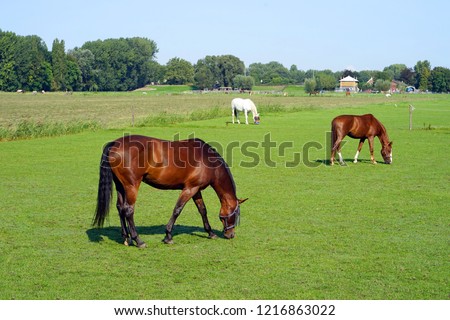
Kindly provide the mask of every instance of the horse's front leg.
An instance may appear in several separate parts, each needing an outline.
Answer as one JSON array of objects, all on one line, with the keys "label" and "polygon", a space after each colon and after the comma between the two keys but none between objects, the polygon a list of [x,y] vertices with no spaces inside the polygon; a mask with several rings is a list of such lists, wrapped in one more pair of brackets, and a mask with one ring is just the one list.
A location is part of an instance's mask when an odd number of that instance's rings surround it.
[{"label": "horse's front leg", "polygon": [[247,125],[249,124],[248,121],[248,111],[246,110],[244,110],[245,116],[245,121]]},{"label": "horse's front leg", "polygon": [[355,153],[354,161],[352,162],[356,163],[358,162],[358,158],[363,145],[365,141],[365,138],[361,138],[359,143],[356,154]]},{"label": "horse's front leg", "polygon": [[191,189],[189,188],[185,188],[187,189],[183,189],[179,197],[175,206],[171,217],[166,227],[166,235],[163,241],[164,243],[169,244],[173,244],[172,235],[173,226],[184,207],[187,201],[193,197],[198,190],[198,188]]},{"label": "horse's front leg", "polygon": [[203,200],[201,192],[199,191],[193,196],[193,200],[202,218],[205,231],[207,232],[210,239],[214,239],[218,236],[213,232],[208,220],[206,207]]},{"label": "horse's front leg", "polygon": [[374,158],[374,149],[373,147],[374,137],[369,137],[368,139],[369,143],[370,155],[372,164],[377,164],[377,163]]}]

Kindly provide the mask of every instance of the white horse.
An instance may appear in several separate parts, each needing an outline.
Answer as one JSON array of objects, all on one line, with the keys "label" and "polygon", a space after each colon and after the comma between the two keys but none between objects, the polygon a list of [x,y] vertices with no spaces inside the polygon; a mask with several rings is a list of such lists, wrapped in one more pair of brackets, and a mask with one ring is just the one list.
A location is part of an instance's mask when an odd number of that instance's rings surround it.
[{"label": "white horse", "polygon": [[244,111],[245,115],[245,121],[247,125],[248,123],[248,111],[252,112],[253,118],[255,124],[259,124],[260,122],[260,118],[255,105],[251,99],[234,98],[231,103],[232,111],[232,123],[236,122],[235,121],[234,119],[236,116],[237,123],[240,124],[240,122],[238,118],[238,111]]}]

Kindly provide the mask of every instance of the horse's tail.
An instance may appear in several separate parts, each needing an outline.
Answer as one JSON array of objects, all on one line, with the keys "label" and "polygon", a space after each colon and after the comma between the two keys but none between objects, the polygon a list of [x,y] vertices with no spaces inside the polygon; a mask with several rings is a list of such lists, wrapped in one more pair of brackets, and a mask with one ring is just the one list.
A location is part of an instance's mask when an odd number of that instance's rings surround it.
[{"label": "horse's tail", "polygon": [[235,100],[234,98],[231,102],[232,115],[233,113],[236,118],[237,116],[237,109]]},{"label": "horse's tail", "polygon": [[337,129],[334,118],[331,125],[331,150],[333,150],[335,148],[335,144],[338,137],[337,134]]},{"label": "horse's tail", "polygon": [[114,144],[114,142],[110,142],[104,147],[100,165],[100,173],[98,191],[96,212],[93,221],[93,225],[100,227],[102,227],[107,216],[109,212],[111,201],[112,203],[112,191],[113,173],[109,161],[109,155],[110,149]]}]

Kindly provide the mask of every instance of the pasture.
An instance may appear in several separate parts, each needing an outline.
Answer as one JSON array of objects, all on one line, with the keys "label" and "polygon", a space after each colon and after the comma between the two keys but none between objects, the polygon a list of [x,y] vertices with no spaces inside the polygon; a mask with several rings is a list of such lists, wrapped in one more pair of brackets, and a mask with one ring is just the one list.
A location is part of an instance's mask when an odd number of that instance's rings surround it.
[{"label": "pasture", "polygon": [[[396,95],[390,98],[379,95],[330,95],[310,97],[301,94],[252,96],[261,115],[261,125],[225,125],[231,118],[230,100],[234,95],[205,95],[133,92],[133,93],[23,95],[0,93],[0,126],[8,139],[19,123],[48,124],[49,131],[55,123],[93,123],[97,125],[80,128],[78,133],[28,139],[22,137],[0,143],[0,192],[2,196],[0,234],[0,299],[449,299],[449,269],[448,257],[450,192],[450,174],[448,160],[450,129],[450,95]],[[181,139],[194,136],[211,143],[229,164],[237,186],[238,197],[250,197],[241,207],[241,224],[236,228],[236,239],[226,240],[221,235],[222,227],[218,217],[220,205],[213,189],[203,191],[210,222],[219,239],[208,239],[193,201],[187,204],[175,225],[173,245],[163,245],[164,231],[180,191],[161,191],[142,184],[137,202],[135,218],[138,232],[148,247],[144,249],[122,246],[119,221],[114,205],[103,230],[91,226],[96,203],[99,165],[103,144],[124,134],[141,134],[167,139]],[[370,164],[368,145],[363,146],[358,165],[351,163],[359,141],[347,138],[342,150],[347,166],[329,166],[328,134],[332,117],[346,113],[361,114],[371,112],[386,126],[390,139],[394,141],[392,165]],[[408,130],[408,104],[415,105],[413,131]],[[380,143],[375,139],[375,159],[381,162]]]}]

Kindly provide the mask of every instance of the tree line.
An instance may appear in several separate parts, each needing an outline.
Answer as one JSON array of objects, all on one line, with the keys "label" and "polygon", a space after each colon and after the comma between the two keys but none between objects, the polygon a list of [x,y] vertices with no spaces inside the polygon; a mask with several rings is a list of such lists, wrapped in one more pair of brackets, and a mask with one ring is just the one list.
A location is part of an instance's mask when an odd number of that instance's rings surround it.
[{"label": "tree line", "polygon": [[211,89],[221,87],[230,87],[250,90],[255,84],[260,85],[314,84],[314,90],[334,90],[340,79],[348,75],[358,78],[360,89],[386,91],[393,80],[404,86],[412,86],[423,91],[450,92],[450,69],[442,67],[431,67],[429,60],[418,61],[414,67],[408,67],[403,64],[394,64],[380,70],[365,70],[357,71],[347,70],[335,72],[328,70],[299,70],[295,64],[288,69],[276,60],[268,63],[252,63],[246,68],[243,61],[232,55],[205,56],[194,64],[179,57],[172,58],[164,66],[156,62],[157,44],[150,39],[139,37],[101,40],[86,42],[80,47],[66,50],[64,40],[54,39],[50,52],[44,42],[38,35],[20,36],[12,32],[0,30],[0,91],[15,91],[19,89],[29,91],[127,91],[136,89],[151,83],[160,84],[192,84],[199,89]]}]

